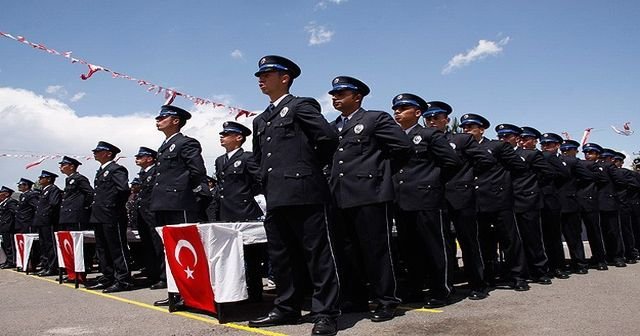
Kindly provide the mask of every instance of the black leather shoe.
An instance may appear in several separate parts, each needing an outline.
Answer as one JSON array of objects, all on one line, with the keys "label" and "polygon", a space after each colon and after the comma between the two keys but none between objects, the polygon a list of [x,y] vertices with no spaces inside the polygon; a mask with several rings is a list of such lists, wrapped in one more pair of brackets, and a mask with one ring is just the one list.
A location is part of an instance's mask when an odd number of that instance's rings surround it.
[{"label": "black leather shoe", "polygon": [[469,295],[468,298],[471,300],[482,300],[488,297],[486,290],[472,290]]},{"label": "black leather shoe", "polygon": [[37,275],[42,277],[47,276],[53,276],[58,275],[58,273],[52,270],[44,270],[38,273],[37,274]]},{"label": "black leather shoe", "polygon": [[598,263],[596,267],[596,269],[600,271],[604,271],[608,270],[608,267],[606,263]]},{"label": "black leather shoe", "polygon": [[158,300],[153,303],[154,306],[168,306],[169,304],[169,298],[165,298],[167,299]]},{"label": "black leather shoe", "polygon": [[86,288],[90,290],[96,290],[105,289],[113,285],[112,284],[111,282],[99,282],[89,285],[87,285]]},{"label": "black leather shoe", "polygon": [[15,268],[16,266],[15,264],[11,263],[5,263],[0,266],[0,269],[6,269]]},{"label": "black leather shoe", "polygon": [[514,283],[513,288],[516,291],[527,291],[531,288],[530,287],[526,281],[522,280],[518,280]]},{"label": "black leather shoe", "polygon": [[315,320],[311,335],[326,336],[333,336],[337,334],[337,323],[335,318],[327,317],[322,316]]},{"label": "black leather shoe", "polygon": [[587,274],[588,274],[588,269],[584,267],[579,268],[575,269],[573,273],[582,275]]},{"label": "black leather shoe", "polygon": [[162,289],[166,289],[167,287],[167,283],[164,281],[159,281],[150,286],[150,289],[153,290]]},{"label": "black leather shoe", "polygon": [[265,327],[281,325],[297,324],[300,318],[300,314],[284,314],[274,310],[265,315],[255,320],[249,321],[248,326],[251,327]]},{"label": "black leather shoe", "polygon": [[432,298],[428,298],[424,305],[424,308],[440,308],[445,306],[449,304],[448,299],[442,299]]},{"label": "black leather shoe", "polygon": [[628,264],[634,264],[638,263],[637,259],[633,258],[631,259],[627,259],[626,262]]},{"label": "black leather shoe", "polygon": [[106,288],[101,292],[106,293],[114,293],[119,292],[128,291],[133,289],[133,286],[129,284],[117,283],[116,283],[111,286]]},{"label": "black leather shoe", "polygon": [[627,266],[625,262],[621,260],[618,260],[614,262],[614,266],[617,267],[625,267]]},{"label": "black leather shoe", "polygon": [[554,271],[553,276],[558,279],[566,279],[570,278],[570,275],[565,271],[558,269]]},{"label": "black leather shoe", "polygon": [[389,304],[385,305],[383,304],[379,304],[371,315],[370,320],[373,322],[381,322],[390,320],[394,318],[397,305]]},{"label": "black leather shoe", "polygon": [[534,282],[539,284],[546,285],[551,285],[552,283],[551,279],[549,277],[545,276],[541,276],[541,277],[533,279]]}]

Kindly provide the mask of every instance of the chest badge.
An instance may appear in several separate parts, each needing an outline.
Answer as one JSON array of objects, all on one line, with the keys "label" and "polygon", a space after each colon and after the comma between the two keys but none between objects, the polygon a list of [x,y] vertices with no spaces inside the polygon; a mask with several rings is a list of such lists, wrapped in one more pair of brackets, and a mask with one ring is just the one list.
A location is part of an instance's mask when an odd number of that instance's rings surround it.
[{"label": "chest badge", "polygon": [[150,182],[152,177],[151,175],[147,177],[146,180],[148,182]]},{"label": "chest badge", "polygon": [[69,182],[69,184],[74,184],[75,182],[74,178],[73,180],[72,178]]},{"label": "chest badge", "polygon": [[105,171],[103,174],[103,177],[107,177],[109,175],[109,171]]},{"label": "chest badge", "polygon": [[565,166],[567,166],[567,163],[563,161],[562,164]]},{"label": "chest badge", "polygon": [[242,161],[240,160],[236,160],[238,161],[235,161],[233,165],[234,165],[235,168],[239,167],[242,163]]},{"label": "chest badge", "polygon": [[280,112],[281,113],[279,113],[281,117],[287,116],[285,115],[288,113],[289,109],[288,107],[284,107]]},{"label": "chest badge", "polygon": [[413,143],[417,145],[418,144],[422,141],[422,137],[419,135],[417,135],[413,137]]},{"label": "chest badge", "polygon": [[173,144],[169,147],[169,151],[172,152],[173,152],[173,151],[175,148],[175,144]]},{"label": "chest badge", "polygon": [[457,148],[456,144],[451,142],[450,145],[453,149],[456,149]]},{"label": "chest badge", "polygon": [[356,134],[360,134],[364,129],[364,125],[362,124],[357,124],[354,128],[355,135]]}]

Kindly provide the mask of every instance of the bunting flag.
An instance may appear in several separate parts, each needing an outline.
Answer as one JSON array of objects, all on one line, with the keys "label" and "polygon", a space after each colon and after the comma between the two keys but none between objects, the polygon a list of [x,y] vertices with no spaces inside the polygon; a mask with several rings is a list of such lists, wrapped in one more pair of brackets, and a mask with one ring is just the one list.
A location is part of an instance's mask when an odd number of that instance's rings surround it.
[{"label": "bunting flag", "polygon": [[46,155],[45,157],[42,157],[36,161],[29,163],[25,166],[25,169],[27,169],[31,168],[40,164],[45,160],[47,159]]},{"label": "bunting flag", "polygon": [[566,131],[565,131],[561,133],[564,137],[565,140],[571,140],[570,134]]},{"label": "bunting flag", "polygon": [[611,126],[614,131],[615,132],[620,135],[628,136],[634,133],[630,126],[631,123],[630,122],[626,122],[625,124],[624,122],[622,129],[619,129],[612,125],[613,126]]},{"label": "bunting flag", "polygon": [[581,140],[581,144],[582,146],[587,143],[588,139],[593,128],[589,128],[585,129]]},{"label": "bunting flag", "polygon": [[78,63],[88,66],[88,72],[80,76],[82,80],[88,80],[96,73],[100,71],[110,73],[112,78],[118,78],[136,82],[141,86],[146,87],[148,92],[152,92],[156,94],[165,93],[165,99],[171,103],[176,96],[181,96],[191,101],[196,105],[210,105],[214,108],[227,108],[230,114],[235,113],[235,120],[242,116],[250,117],[258,114],[240,108],[232,107],[207,99],[194,96],[183,92],[179,92],[174,89],[152,83],[152,82],[134,77],[123,73],[118,72],[103,66],[94,64],[80,58],[72,57],[72,51],[59,52],[40,43],[34,43],[29,41],[24,37],[19,35],[15,36],[0,30],[0,36],[7,38],[32,47],[35,49],[54,55],[62,57],[69,61],[73,64]]}]

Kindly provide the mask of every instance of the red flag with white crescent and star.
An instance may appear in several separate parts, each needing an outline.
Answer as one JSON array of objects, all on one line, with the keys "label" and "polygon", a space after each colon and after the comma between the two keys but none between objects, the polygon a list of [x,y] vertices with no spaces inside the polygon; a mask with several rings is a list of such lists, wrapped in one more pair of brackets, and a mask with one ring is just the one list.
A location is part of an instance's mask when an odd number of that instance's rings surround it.
[{"label": "red flag with white crescent and star", "polygon": [[28,264],[28,260],[24,260],[24,238],[23,234],[15,234],[15,238],[17,247],[17,251],[19,256],[22,263],[22,269],[26,271]]},{"label": "red flag with white crescent and star", "polygon": [[60,231],[55,233],[58,237],[59,250],[62,255],[64,264],[67,274],[69,280],[75,280],[76,276],[75,270],[74,253],[74,244],[73,239],[69,231]]},{"label": "red flag with white crescent and star", "polygon": [[180,294],[184,300],[186,306],[214,313],[216,312],[213,289],[209,272],[208,260],[196,225],[189,225],[185,226],[165,226],[162,231],[166,254],[167,262]]}]

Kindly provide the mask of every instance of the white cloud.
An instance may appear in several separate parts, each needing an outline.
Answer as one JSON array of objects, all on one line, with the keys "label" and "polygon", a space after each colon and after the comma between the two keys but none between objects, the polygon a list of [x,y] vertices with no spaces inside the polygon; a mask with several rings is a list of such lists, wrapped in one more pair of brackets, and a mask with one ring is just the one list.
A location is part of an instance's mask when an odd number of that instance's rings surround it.
[{"label": "white cloud", "polygon": [[322,44],[330,42],[335,32],[328,30],[325,26],[319,25],[318,26],[315,22],[311,22],[305,27],[305,31],[310,34],[309,43],[310,46]]},{"label": "white cloud", "polygon": [[238,50],[240,49],[236,49],[232,51],[230,55],[231,55],[232,58],[237,59],[243,59],[244,56],[243,55],[242,51]]},{"label": "white cloud", "polygon": [[[3,136],[0,154],[10,153],[67,154],[92,157],[91,151],[99,140],[107,141],[121,148],[124,158],[118,161],[129,169],[130,180],[134,177],[138,170],[132,158],[140,145],[155,148],[160,145],[164,137],[155,127],[156,108],[151,107],[148,113],[142,113],[120,116],[103,115],[97,116],[79,116],[71,107],[57,99],[47,98],[28,90],[4,87],[0,87],[0,113],[4,120],[0,125],[0,132]],[[186,106],[192,113],[193,117],[183,129],[183,133],[199,140],[202,145],[208,173],[213,174],[213,163],[216,157],[223,153],[218,133],[224,121],[234,119],[227,109],[219,108],[213,109],[210,105]],[[37,160],[37,158],[0,157],[0,185],[14,185],[20,177],[35,178],[41,169],[58,172],[57,159],[47,159],[40,165],[28,170],[24,168],[26,164]],[[79,170],[93,181],[93,170],[99,165],[91,159],[83,162]],[[251,128],[252,120],[243,117],[237,120]],[[251,150],[251,142],[249,138],[244,149]],[[57,181],[58,186],[62,186],[64,182],[62,178]]]},{"label": "white cloud", "polygon": [[442,74],[447,74],[457,69],[468,65],[475,61],[483,59],[489,56],[497,55],[503,51],[503,47],[511,40],[508,36],[498,41],[479,40],[477,46],[465,53],[461,53],[454,56],[442,70]]},{"label": "white cloud", "polygon": [[86,94],[85,92],[79,92],[75,94],[70,98],[71,103],[72,102],[76,102],[82,99]]},{"label": "white cloud", "polygon": [[47,86],[46,91],[45,89],[46,93],[59,96],[61,97],[67,95],[68,92],[66,90],[62,85],[49,85],[51,86]]},{"label": "white cloud", "polygon": [[329,4],[334,4],[339,5],[347,1],[348,0],[322,0],[318,2],[315,7],[317,9],[326,9]]}]

